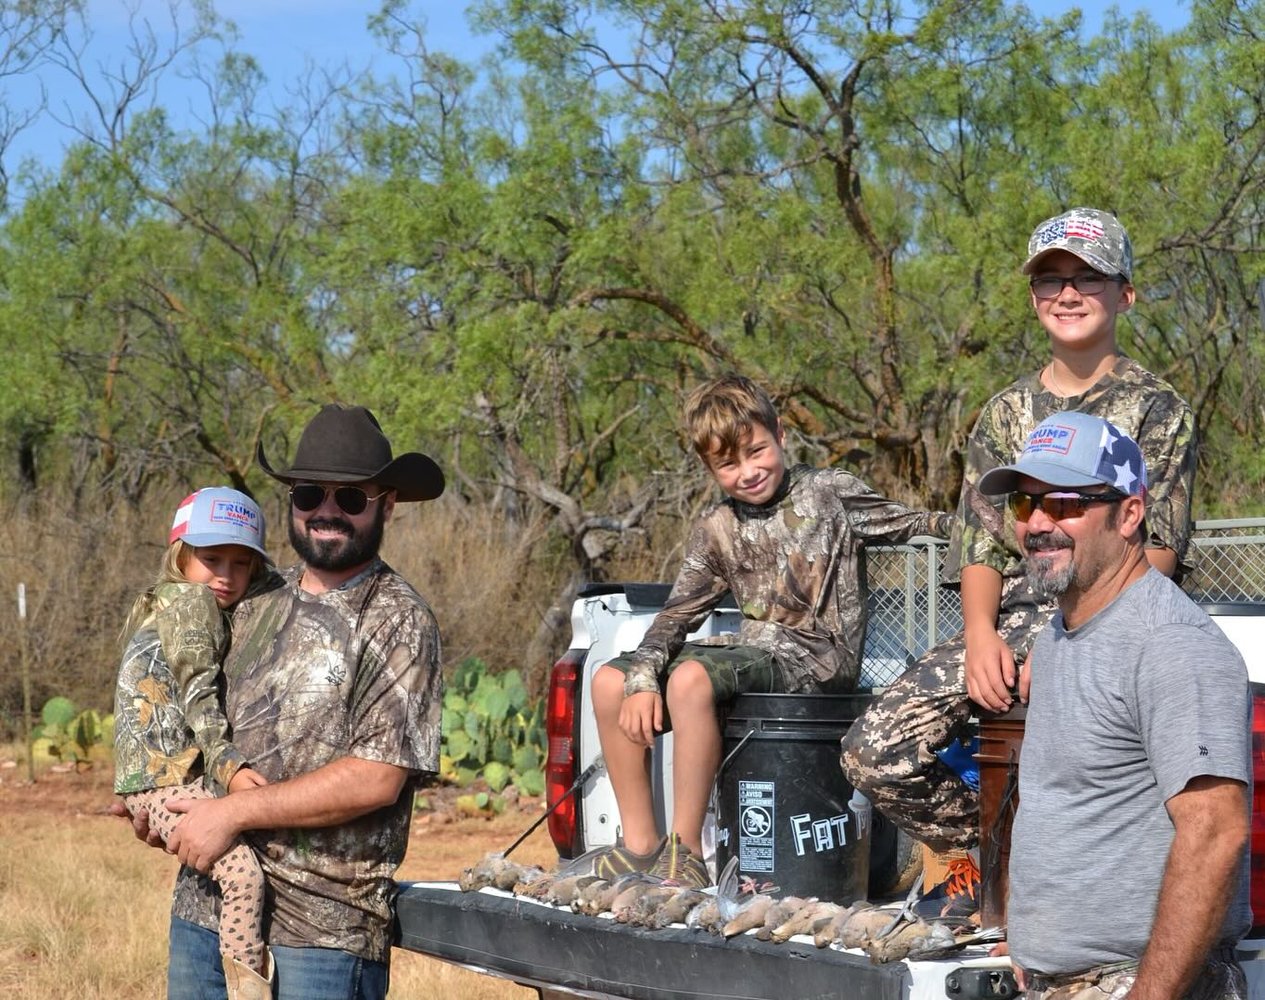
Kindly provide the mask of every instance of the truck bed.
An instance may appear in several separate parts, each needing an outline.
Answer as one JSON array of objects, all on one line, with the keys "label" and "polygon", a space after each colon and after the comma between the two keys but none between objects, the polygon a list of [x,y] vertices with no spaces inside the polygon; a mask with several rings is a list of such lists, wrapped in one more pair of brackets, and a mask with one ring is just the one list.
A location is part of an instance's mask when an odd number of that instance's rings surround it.
[{"label": "truck bed", "polygon": [[750,934],[728,939],[681,927],[653,930],[630,927],[608,917],[591,917],[493,889],[463,894],[453,882],[402,883],[397,905],[400,947],[545,990],[643,1000],[683,1000],[687,998],[840,998],[846,1000],[904,1000],[921,996],[944,997],[945,974],[963,965],[1004,966],[1004,960],[988,960],[980,948],[943,961],[877,965],[861,952],[816,948],[806,937],[781,944],[760,941]]},{"label": "truck bed", "polygon": [[[462,894],[454,883],[402,883],[397,905],[397,945],[484,973],[539,988],[543,996],[566,995],[637,998],[839,998],[843,1000],[944,1000],[948,997],[1007,996],[972,978],[974,989],[946,991],[946,976],[965,965],[993,970],[1008,967],[1008,960],[987,958],[985,948],[970,949],[940,961],[874,965],[863,952],[818,949],[803,937],[778,946],[746,935],[728,940],[688,929],[642,930],[489,889]],[[915,655],[958,627],[956,593],[936,587],[939,543],[868,552],[872,607],[867,646],[868,684],[881,685],[900,673],[908,655]],[[1259,588],[1265,556],[1265,520],[1201,522],[1195,536],[1200,569],[1187,581],[1193,592],[1244,655],[1257,699],[1259,719],[1265,714],[1265,608]],[[559,793],[597,759],[598,743],[587,683],[596,666],[636,646],[666,595],[666,588],[605,584],[580,596],[572,610],[573,647],[560,664],[569,667],[574,728],[558,733],[558,749],[575,755],[560,777]],[[618,812],[609,779],[600,775],[586,783],[570,829],[553,835],[566,858],[615,841],[619,832]],[[1239,945],[1252,1000],[1265,1000],[1265,940],[1257,932]],[[666,734],[656,742],[655,789],[661,830],[670,826],[671,755]],[[738,612],[728,607],[707,620],[701,634],[713,635],[736,630]],[[1259,880],[1265,853],[1259,799],[1252,859]],[[1257,765],[1257,795],[1265,785]]]}]

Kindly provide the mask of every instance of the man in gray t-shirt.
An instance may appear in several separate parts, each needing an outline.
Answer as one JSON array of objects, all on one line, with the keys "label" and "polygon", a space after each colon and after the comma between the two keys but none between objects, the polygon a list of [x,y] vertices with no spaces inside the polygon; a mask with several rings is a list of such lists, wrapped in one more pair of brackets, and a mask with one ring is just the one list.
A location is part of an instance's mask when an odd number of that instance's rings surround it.
[{"label": "man in gray t-shirt", "polygon": [[1207,616],[1167,579],[1149,568],[1143,551],[1146,468],[1136,443],[1102,418],[1067,411],[1048,418],[1033,431],[1018,462],[989,471],[979,482],[983,493],[1007,493],[1031,580],[1058,599],[1060,611],[1034,644],[1030,699],[1019,779],[1020,804],[1011,839],[1009,949],[1032,997],[1114,996],[1237,1000],[1248,994],[1232,947],[1252,923],[1248,902],[1248,848],[1251,781],[1249,688],[1243,659]]}]

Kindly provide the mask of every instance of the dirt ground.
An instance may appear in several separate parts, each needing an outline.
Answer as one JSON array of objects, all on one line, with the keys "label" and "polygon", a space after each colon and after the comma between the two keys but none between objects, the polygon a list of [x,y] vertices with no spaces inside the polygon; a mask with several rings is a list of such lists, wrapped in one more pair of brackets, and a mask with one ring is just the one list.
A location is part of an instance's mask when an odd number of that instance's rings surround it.
[{"label": "dirt ground", "polygon": [[[152,895],[165,931],[166,900],[175,871],[174,860],[148,854],[133,840],[124,820],[111,818],[113,769],[107,762],[88,769],[40,770],[34,785],[27,780],[26,766],[0,755],[0,840],[48,845],[67,832],[75,838],[90,837],[95,849],[105,850],[107,861],[82,859],[80,863],[113,865],[116,857],[136,866],[152,884],[143,891]],[[451,880],[490,851],[504,851],[544,812],[541,799],[529,799],[510,805],[503,814],[491,817],[461,815],[455,799],[467,790],[431,788],[422,791],[431,807],[414,813],[408,852],[397,877],[403,880]],[[535,991],[399,950],[393,953],[390,997],[404,1000],[433,995],[458,996],[478,1000],[529,1000]],[[54,997],[37,969],[39,946],[0,947],[0,994]],[[543,823],[513,854],[514,859],[548,867],[556,864],[557,856]],[[105,989],[82,987],[55,994],[58,999],[109,995],[147,1000],[162,993],[161,985]],[[65,853],[59,864],[75,866],[74,853]],[[0,900],[6,895],[5,879],[0,873]]]},{"label": "dirt ground", "polygon": [[[491,851],[503,851],[543,813],[544,805],[540,798],[525,798],[509,805],[501,815],[463,815],[457,808],[456,799],[470,790],[438,785],[421,791],[431,806],[414,814],[408,852],[398,877],[405,880],[455,879],[462,869]],[[114,798],[112,787],[112,768],[98,764],[83,770],[59,767],[38,772],[36,784],[29,783],[25,766],[10,760],[0,760],[0,816],[15,819],[27,813],[37,813],[46,818],[107,815]],[[548,866],[558,859],[543,823],[513,854],[516,859]]]},{"label": "dirt ground", "polygon": [[36,784],[29,783],[26,766],[10,759],[0,760],[0,813],[7,817],[17,817],[27,813],[38,813],[45,816],[76,817],[105,812],[112,799],[112,770],[96,765],[85,771],[61,768],[38,770]]}]

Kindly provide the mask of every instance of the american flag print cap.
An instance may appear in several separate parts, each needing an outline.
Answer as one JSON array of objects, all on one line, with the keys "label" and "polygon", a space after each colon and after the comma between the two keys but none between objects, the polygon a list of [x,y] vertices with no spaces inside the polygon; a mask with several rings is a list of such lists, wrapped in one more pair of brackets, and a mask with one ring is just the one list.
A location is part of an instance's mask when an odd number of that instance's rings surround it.
[{"label": "american flag print cap", "polygon": [[1046,418],[1031,433],[1019,458],[1015,463],[990,470],[981,477],[978,487],[983,494],[995,495],[1013,492],[1020,478],[1025,477],[1059,488],[1076,489],[1100,485],[1108,486],[1125,495],[1145,496],[1147,483],[1145,460],[1136,442],[1113,424],[1100,417],[1076,411],[1065,411]]},{"label": "american flag print cap", "polygon": [[227,487],[210,487],[196,491],[185,498],[177,509],[169,535],[168,545],[180,539],[195,547],[206,547],[231,544],[242,545],[252,549],[266,558],[264,520],[261,510],[252,498],[237,490]]},{"label": "american flag print cap", "polygon": [[1085,207],[1077,207],[1045,220],[1036,227],[1029,240],[1027,258],[1021,270],[1025,274],[1032,274],[1039,259],[1053,250],[1064,250],[1078,257],[1095,270],[1110,277],[1120,275],[1132,282],[1133,251],[1129,236],[1120,222],[1113,214],[1102,210]]}]

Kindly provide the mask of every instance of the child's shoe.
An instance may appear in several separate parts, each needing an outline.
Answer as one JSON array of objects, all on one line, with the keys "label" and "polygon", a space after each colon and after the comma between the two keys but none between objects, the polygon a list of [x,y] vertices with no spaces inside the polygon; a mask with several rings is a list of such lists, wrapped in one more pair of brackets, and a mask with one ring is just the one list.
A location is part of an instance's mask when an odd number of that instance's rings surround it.
[{"label": "child's shoe", "polygon": [[702,889],[712,885],[712,880],[704,861],[692,853],[689,848],[682,844],[678,835],[672,832],[666,839],[659,852],[658,859],[648,873],[650,877],[658,880],[667,885],[680,886],[698,889]]},{"label": "child's shoe", "polygon": [[274,967],[271,952],[265,951],[265,974],[263,975],[246,965],[230,958],[226,954],[222,960],[226,981],[228,1000],[271,1000],[273,993]]},{"label": "child's shoe", "polygon": [[920,915],[932,917],[969,917],[979,911],[980,872],[972,853],[968,851],[964,856],[950,859],[945,879],[924,894],[922,898],[914,905]]},{"label": "child's shoe", "polygon": [[648,854],[636,854],[620,843],[604,850],[593,862],[592,873],[609,881],[631,873],[649,873],[658,861],[666,840]]}]

